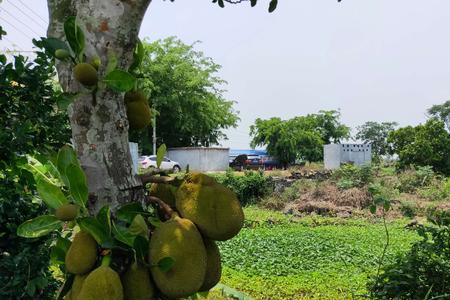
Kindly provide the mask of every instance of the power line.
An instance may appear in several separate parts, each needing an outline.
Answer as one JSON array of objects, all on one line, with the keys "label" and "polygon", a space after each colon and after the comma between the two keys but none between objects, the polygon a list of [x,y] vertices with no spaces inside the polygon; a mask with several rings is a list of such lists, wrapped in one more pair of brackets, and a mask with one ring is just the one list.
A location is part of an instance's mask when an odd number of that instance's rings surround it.
[{"label": "power line", "polygon": [[[23,49],[19,47],[13,42],[9,39],[7,37],[3,36],[2,39],[4,39],[10,43],[13,47],[17,48],[22,51],[23,51]],[[10,51],[8,50],[4,51],[6,52]]]},{"label": "power line", "polygon": [[17,8],[20,12],[31,20],[36,24],[41,27],[41,28],[45,30],[45,28],[42,24],[38,23],[35,19],[28,14],[26,13],[20,8],[13,3],[15,2],[9,1],[10,4]]},{"label": "power line", "polygon": [[22,31],[22,30],[18,28],[13,24],[10,22],[6,20],[0,16],[0,19],[7,23],[17,30],[17,31],[21,33],[25,36],[30,39],[33,39],[33,37],[32,37],[26,33]]},{"label": "power line", "polygon": [[40,35],[40,34],[33,30],[35,29],[32,28],[27,24],[18,19],[12,14],[9,12],[4,8],[3,9],[4,13],[5,12],[9,15],[14,19],[26,27],[32,32],[38,36]]},{"label": "power line", "polygon": [[44,19],[39,15],[31,9],[24,3],[23,4],[22,0],[17,0],[25,7],[36,16],[46,24],[47,24],[47,21]]}]

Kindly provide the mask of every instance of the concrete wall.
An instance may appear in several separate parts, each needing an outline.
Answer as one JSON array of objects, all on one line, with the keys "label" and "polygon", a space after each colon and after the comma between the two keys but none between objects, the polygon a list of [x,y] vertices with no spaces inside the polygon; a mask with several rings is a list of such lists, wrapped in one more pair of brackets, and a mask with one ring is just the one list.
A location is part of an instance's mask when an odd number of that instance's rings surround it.
[{"label": "concrete wall", "polygon": [[172,148],[168,149],[167,155],[170,159],[180,163],[182,169],[185,169],[188,164],[191,171],[196,171],[206,172],[209,171],[224,171],[228,168],[229,164],[229,148],[214,148],[192,147],[185,147],[181,148]]},{"label": "concrete wall", "polygon": [[138,151],[138,144],[136,143],[129,142],[129,147],[131,155],[132,161],[133,174],[137,174],[138,168],[138,156],[139,158]]},{"label": "concrete wall", "polygon": [[342,163],[352,163],[356,165],[362,165],[371,163],[371,144],[330,144],[328,145],[324,145],[324,164],[326,169],[335,169],[339,167]]}]

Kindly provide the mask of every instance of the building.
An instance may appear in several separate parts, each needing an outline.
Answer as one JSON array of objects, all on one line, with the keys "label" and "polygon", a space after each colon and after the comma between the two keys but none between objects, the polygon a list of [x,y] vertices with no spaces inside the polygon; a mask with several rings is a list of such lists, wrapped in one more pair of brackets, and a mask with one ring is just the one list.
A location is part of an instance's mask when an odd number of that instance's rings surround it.
[{"label": "building", "polygon": [[370,164],[372,155],[371,152],[371,144],[329,144],[324,146],[324,165],[326,169],[334,169],[339,168],[341,164],[346,163],[351,163],[357,165],[361,165]]},{"label": "building", "polygon": [[178,148],[169,148],[167,154],[170,159],[175,161],[179,163],[182,169],[185,169],[187,165],[189,165],[189,169],[193,171],[207,172],[208,171],[226,171],[229,166],[229,148],[211,147],[182,147]]}]

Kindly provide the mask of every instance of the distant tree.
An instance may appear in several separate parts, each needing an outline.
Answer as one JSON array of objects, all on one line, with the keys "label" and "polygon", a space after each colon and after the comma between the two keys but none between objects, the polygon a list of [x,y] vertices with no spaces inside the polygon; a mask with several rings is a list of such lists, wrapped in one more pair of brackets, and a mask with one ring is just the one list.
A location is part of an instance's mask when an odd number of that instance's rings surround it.
[{"label": "distant tree", "polygon": [[450,134],[446,131],[444,122],[433,118],[428,120],[425,124],[414,127],[409,126],[392,131],[388,137],[388,141],[391,145],[390,153],[399,155],[399,167],[405,167],[410,165],[425,166],[430,165],[437,171],[446,174],[450,174]]},{"label": "distant tree", "polygon": [[[140,72],[144,78],[143,83],[144,87],[150,94],[150,103],[157,112],[156,121],[158,144],[164,143],[169,147],[198,146],[208,146],[216,144],[222,139],[227,138],[222,129],[236,126],[238,119],[237,113],[233,109],[234,101],[229,101],[224,98],[222,86],[227,83],[216,75],[222,66],[215,63],[211,58],[207,57],[201,52],[194,50],[194,45],[188,45],[173,36],[165,39],[152,42],[144,42],[145,56],[140,68]],[[142,133],[132,133],[132,139],[137,139],[144,148],[144,152],[150,152],[152,137],[152,128],[147,128]]]},{"label": "distant tree", "polygon": [[321,111],[317,114],[312,114],[297,117],[287,120],[282,120],[279,118],[272,118],[267,120],[257,119],[254,124],[250,128],[250,135],[252,136],[251,147],[266,146],[267,150],[270,155],[275,157],[284,165],[291,163],[298,159],[310,161],[320,161],[323,157],[323,146],[325,143],[338,142],[342,139],[348,137],[350,131],[348,127],[340,123],[339,119],[340,115],[338,111]]},{"label": "distant tree", "polygon": [[430,108],[427,111],[430,116],[437,118],[445,123],[448,131],[449,130],[450,132],[450,100],[449,100],[444,103],[439,105],[434,105]]},{"label": "distant tree", "polygon": [[389,145],[387,140],[389,133],[393,131],[398,124],[395,122],[384,122],[380,123],[371,121],[368,121],[362,125],[357,127],[357,132],[355,138],[362,141],[367,144],[371,143],[372,147],[372,152],[374,156],[380,156],[388,154],[389,149]]}]

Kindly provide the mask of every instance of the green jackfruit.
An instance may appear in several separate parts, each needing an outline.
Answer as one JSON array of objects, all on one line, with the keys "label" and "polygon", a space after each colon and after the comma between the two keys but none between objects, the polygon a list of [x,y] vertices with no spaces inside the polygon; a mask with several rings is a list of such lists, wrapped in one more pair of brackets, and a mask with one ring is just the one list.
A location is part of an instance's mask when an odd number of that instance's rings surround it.
[{"label": "green jackfruit", "polygon": [[99,300],[103,299],[112,300],[122,300],[124,299],[122,286],[119,275],[113,270],[107,266],[101,266],[96,269],[90,273],[84,281],[83,285],[77,300]]},{"label": "green jackfruit", "polygon": [[185,178],[185,180],[178,190],[176,196],[176,207],[181,216],[190,220],[196,224],[202,234],[206,237],[213,240],[228,240],[237,234],[243,226],[244,218],[243,210],[235,193],[226,187],[218,183],[212,178],[206,175],[198,173],[190,173]]},{"label": "green jackfruit", "polygon": [[203,284],[199,291],[207,291],[214,287],[220,280],[221,276],[221,259],[220,252],[218,247],[214,241],[208,239],[204,239],[205,246],[207,255],[207,264],[206,273]]},{"label": "green jackfruit", "polygon": [[75,219],[77,217],[79,208],[77,205],[71,204],[65,204],[56,209],[55,214],[56,218],[57,218],[62,221],[71,221]]},{"label": "green jackfruit", "polygon": [[139,130],[144,128],[150,124],[151,120],[151,110],[147,99],[143,93],[139,91],[129,92],[125,94],[124,99],[126,106],[127,112],[127,116],[129,123],[131,129]]},{"label": "green jackfruit", "polygon": [[155,183],[151,185],[150,192],[150,196],[158,197],[160,199],[170,206],[175,208],[176,203],[176,199],[175,197],[178,187],[171,184],[157,184]]},{"label": "green jackfruit", "polygon": [[[163,294],[169,297],[174,298],[186,297],[198,291],[202,285],[205,277],[207,260],[205,247],[200,234],[195,225],[190,221],[186,219],[176,217],[159,226],[154,232],[150,240],[149,253],[149,258],[150,262],[153,266],[151,269],[152,276],[157,287]],[[170,257],[175,261],[172,266],[166,273],[157,266],[158,262],[165,257]]]},{"label": "green jackfruit", "polygon": [[135,263],[134,263],[127,271],[123,276],[122,281],[124,296],[124,300],[151,300],[156,299],[156,295],[154,286],[150,278],[149,270],[145,266]]},{"label": "green jackfruit", "polygon": [[70,55],[69,51],[68,51],[64,49],[57,49],[55,52],[54,56],[58,59],[63,60],[69,57],[70,57]]},{"label": "green jackfruit", "polygon": [[79,63],[74,67],[73,72],[75,79],[82,84],[86,86],[93,86],[97,84],[98,80],[97,71],[91,64],[87,63]]},{"label": "green jackfruit", "polygon": [[72,284],[72,286],[70,292],[66,295],[67,299],[72,300],[76,300],[78,297],[83,285],[84,281],[88,275],[89,274],[84,274],[86,275],[76,275]]},{"label": "green jackfruit", "polygon": [[76,234],[72,243],[66,255],[65,259],[65,263],[67,271],[74,274],[84,274],[92,270],[95,265],[97,257],[97,244],[91,235],[85,232],[81,231]]}]

